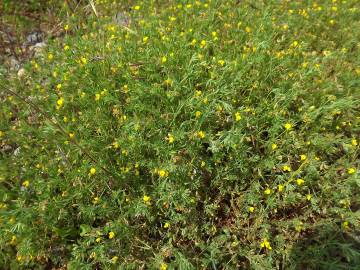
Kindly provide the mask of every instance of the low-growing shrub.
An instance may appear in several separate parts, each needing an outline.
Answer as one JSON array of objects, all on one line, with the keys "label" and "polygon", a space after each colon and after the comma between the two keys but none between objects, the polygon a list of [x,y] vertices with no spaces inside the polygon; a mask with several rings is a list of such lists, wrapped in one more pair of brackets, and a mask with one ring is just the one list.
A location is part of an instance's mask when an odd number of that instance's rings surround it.
[{"label": "low-growing shrub", "polygon": [[63,36],[50,41],[46,49],[36,55],[20,74],[9,73],[1,78],[1,93],[0,264],[3,269],[59,269],[63,267],[74,269],[355,269],[359,264],[359,245],[355,236],[359,228],[359,185],[358,170],[359,146],[360,30],[358,1],[265,1],[144,1],[131,5],[109,1],[95,1],[68,18],[64,23]]}]

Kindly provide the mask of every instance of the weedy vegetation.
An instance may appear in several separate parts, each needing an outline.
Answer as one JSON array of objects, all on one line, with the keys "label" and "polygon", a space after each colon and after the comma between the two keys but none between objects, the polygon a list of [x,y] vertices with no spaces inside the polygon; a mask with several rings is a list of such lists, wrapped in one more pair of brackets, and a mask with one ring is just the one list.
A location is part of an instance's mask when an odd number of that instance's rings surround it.
[{"label": "weedy vegetation", "polygon": [[360,269],[359,215],[360,203],[359,153],[360,115],[360,5],[358,0],[278,1],[112,1],[68,1],[56,3],[62,22],[58,38],[49,39],[46,47],[25,64],[21,74],[3,70],[0,80],[1,91],[0,138],[0,269],[332,269]]}]

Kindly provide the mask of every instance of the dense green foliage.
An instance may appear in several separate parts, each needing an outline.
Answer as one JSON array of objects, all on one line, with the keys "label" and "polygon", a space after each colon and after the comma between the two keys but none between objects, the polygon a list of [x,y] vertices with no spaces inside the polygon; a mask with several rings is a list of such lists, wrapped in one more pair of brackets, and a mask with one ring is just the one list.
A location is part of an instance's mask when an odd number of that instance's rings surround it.
[{"label": "dense green foliage", "polygon": [[53,267],[75,269],[354,269],[360,265],[359,204],[360,64],[360,6],[357,0],[335,1],[227,1],[145,1],[130,5],[111,1],[95,1],[96,17],[90,4],[80,8],[63,22],[63,37],[49,41],[47,49],[37,54],[21,74],[9,73],[1,78],[0,153],[0,268],[16,269]]}]

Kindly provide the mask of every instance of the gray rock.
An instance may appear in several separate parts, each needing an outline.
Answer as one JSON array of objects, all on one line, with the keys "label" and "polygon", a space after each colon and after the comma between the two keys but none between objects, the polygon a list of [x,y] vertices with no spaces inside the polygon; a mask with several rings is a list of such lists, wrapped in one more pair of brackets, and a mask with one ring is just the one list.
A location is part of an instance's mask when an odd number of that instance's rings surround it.
[{"label": "gray rock", "polygon": [[18,60],[14,57],[11,57],[9,60],[10,68],[11,70],[15,70],[15,71],[19,70],[20,66],[20,64]]},{"label": "gray rock", "polygon": [[24,68],[20,68],[17,73],[17,76],[20,78],[24,77],[25,73],[25,69]]},{"label": "gray rock", "polygon": [[44,36],[42,32],[36,31],[31,33],[27,36],[26,40],[29,45],[33,44],[40,43],[43,41]]},{"label": "gray rock", "polygon": [[15,156],[17,156],[20,152],[20,147],[19,147],[17,148],[16,148],[13,154]]},{"label": "gray rock", "polygon": [[35,58],[36,57],[40,55],[45,47],[47,46],[45,42],[39,42],[34,45],[29,47],[29,50],[34,53]]}]

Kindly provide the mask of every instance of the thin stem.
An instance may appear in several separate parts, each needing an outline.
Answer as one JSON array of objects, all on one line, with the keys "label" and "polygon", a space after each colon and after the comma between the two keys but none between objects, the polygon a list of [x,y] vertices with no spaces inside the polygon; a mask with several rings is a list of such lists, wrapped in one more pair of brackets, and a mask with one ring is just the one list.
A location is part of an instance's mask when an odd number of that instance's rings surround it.
[{"label": "thin stem", "polygon": [[[25,98],[19,94],[9,89],[4,90],[11,94],[16,96],[25,103],[32,107],[34,109],[41,114],[43,114],[46,119],[51,122],[54,126],[58,128],[58,130],[62,133],[67,137],[68,135],[64,127],[51,117],[48,113],[43,110],[37,105],[31,101]],[[100,165],[96,159],[83,147],[81,146],[75,138],[69,140],[80,149],[88,158],[105,172],[111,176],[116,177],[113,173],[106,168]],[[109,189],[111,189],[108,185],[107,183],[106,183]]]}]

